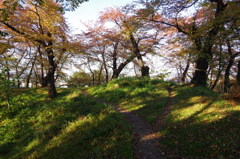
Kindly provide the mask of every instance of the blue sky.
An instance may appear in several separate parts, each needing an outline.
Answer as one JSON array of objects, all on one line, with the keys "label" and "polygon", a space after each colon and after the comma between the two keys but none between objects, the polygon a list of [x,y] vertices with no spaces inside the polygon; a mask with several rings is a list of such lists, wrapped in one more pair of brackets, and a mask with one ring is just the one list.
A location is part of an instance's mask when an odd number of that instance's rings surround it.
[{"label": "blue sky", "polygon": [[84,3],[80,6],[73,12],[67,12],[65,15],[65,16],[70,27],[70,29],[72,29],[74,33],[79,33],[80,30],[84,30],[84,26],[81,24],[81,20],[83,22],[92,21],[96,20],[96,19],[98,16],[100,11],[104,11],[105,8],[110,7],[116,7],[123,6],[129,3],[133,2],[133,0],[89,0],[89,1]]}]

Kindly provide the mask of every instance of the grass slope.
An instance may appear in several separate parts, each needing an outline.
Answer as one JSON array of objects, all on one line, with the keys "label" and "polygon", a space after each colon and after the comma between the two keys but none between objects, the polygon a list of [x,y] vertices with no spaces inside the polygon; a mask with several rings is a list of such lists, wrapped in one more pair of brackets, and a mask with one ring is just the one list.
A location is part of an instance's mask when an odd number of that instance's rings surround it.
[{"label": "grass slope", "polygon": [[151,123],[155,122],[157,117],[166,105],[168,100],[168,90],[169,86],[174,86],[175,93],[172,108],[167,118],[164,128],[159,132],[161,133],[160,142],[166,158],[195,158],[218,158],[235,159],[240,158],[240,109],[240,104],[233,101],[223,99],[220,95],[202,87],[193,87],[185,85],[174,85],[174,84],[154,79],[124,78],[122,79],[115,80],[106,85],[99,86],[91,89],[88,91],[97,97],[116,104],[128,109],[136,113],[147,121]]},{"label": "grass slope", "polygon": [[156,79],[151,80],[148,78],[122,78],[115,80],[111,81],[109,84],[91,88],[89,91],[91,94],[106,101],[123,107],[132,111],[136,113],[142,117],[146,120],[151,123],[155,122],[157,118],[168,101],[168,88],[170,87],[171,83]]},{"label": "grass slope", "polygon": [[73,159],[86,158],[132,158],[133,156],[131,141],[131,135],[130,128],[121,115],[112,110],[109,106],[98,103],[89,97],[83,95],[80,90],[68,89],[62,89],[58,90],[59,96],[52,101],[47,98],[47,91],[43,89],[33,90],[18,90],[13,99],[13,104],[10,112],[4,105],[4,102],[0,103],[0,158],[5,159],[65,159],[69,158]]}]

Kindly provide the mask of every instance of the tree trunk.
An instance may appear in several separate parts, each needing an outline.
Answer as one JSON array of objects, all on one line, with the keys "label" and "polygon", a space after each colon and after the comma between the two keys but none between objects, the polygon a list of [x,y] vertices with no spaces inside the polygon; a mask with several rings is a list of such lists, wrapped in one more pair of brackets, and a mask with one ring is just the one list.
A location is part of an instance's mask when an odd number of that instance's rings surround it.
[{"label": "tree trunk", "polygon": [[184,83],[185,83],[186,78],[188,70],[189,70],[190,64],[190,53],[187,60],[187,64],[182,75],[181,81]]},{"label": "tree trunk", "polygon": [[237,77],[236,75],[238,85],[240,85],[240,61],[238,61],[238,70]]},{"label": "tree trunk", "polygon": [[[219,65],[218,69],[218,73],[216,78],[213,84],[214,85],[210,85],[211,90],[215,90],[214,89],[216,86],[221,76],[223,70],[225,66],[225,63],[222,64],[222,47],[221,45],[220,50]],[[213,73],[212,72],[211,70],[211,77]]]},{"label": "tree trunk", "polygon": [[228,64],[225,71],[224,80],[224,93],[228,93],[229,91],[229,86],[230,82],[228,81],[230,81],[229,77],[230,75],[230,71],[232,67],[234,62],[234,58],[232,57],[230,57],[230,61],[229,59]]},{"label": "tree trunk", "polygon": [[20,88],[21,84],[20,80],[21,79],[17,78],[17,88]]},{"label": "tree trunk", "polygon": [[[211,85],[211,88],[209,89],[214,90],[215,87],[215,88],[221,76],[221,74],[223,70],[223,68],[221,68],[221,66],[219,66],[219,70],[218,70],[218,73],[217,76],[214,82],[213,85]],[[224,66],[223,67],[224,67]]]},{"label": "tree trunk", "polygon": [[21,83],[20,82],[20,77],[17,67],[16,68],[16,74],[17,84],[17,88],[20,88]]},{"label": "tree trunk", "polygon": [[[34,69],[35,79],[36,79],[35,82],[35,86],[37,89],[38,85],[38,79],[37,81],[38,77],[36,70],[37,69]],[[33,86],[33,85],[32,84],[32,86]]]},{"label": "tree trunk", "polygon": [[141,69],[142,77],[149,77],[149,67],[147,66],[142,66]]},{"label": "tree trunk", "polygon": [[55,66],[53,53],[52,49],[47,49],[47,50],[49,65],[48,76],[47,74],[48,79],[47,82],[48,80],[48,94],[50,98],[52,98],[56,97],[57,93],[55,85],[55,78],[54,78],[56,66]]},{"label": "tree trunk", "polygon": [[191,83],[195,84],[197,86],[206,86],[207,84],[207,77],[208,61],[208,57],[206,56],[201,56],[203,57],[199,57],[196,62],[196,66],[194,75],[192,79]]},{"label": "tree trunk", "polygon": [[228,60],[228,65],[225,71],[224,86],[224,93],[228,93],[229,91],[230,81],[229,77],[230,75],[230,71],[234,63],[235,58],[240,54],[240,52],[233,54],[232,52],[232,48],[230,44],[230,42],[229,40],[227,44],[228,46],[228,53],[230,57],[229,62]]},{"label": "tree trunk", "polygon": [[129,63],[135,58],[135,55],[131,55],[130,57],[125,60],[127,61],[124,61],[124,62],[120,64],[118,68],[113,68],[113,72],[112,79],[114,79],[118,78],[124,67]]},{"label": "tree trunk", "polygon": [[95,76],[93,72],[92,74],[92,84],[94,87],[95,83]]},{"label": "tree trunk", "polygon": [[98,83],[100,86],[101,82],[101,78],[103,67],[103,65],[101,65],[98,76]]},{"label": "tree trunk", "polygon": [[133,35],[134,34],[130,34],[129,36],[133,47],[133,52],[137,58],[139,66],[140,66],[141,70],[141,76],[143,77],[147,76],[145,77],[149,77],[149,67],[144,65],[144,60],[143,62],[142,56],[140,52],[138,44],[135,39]]},{"label": "tree trunk", "polygon": [[107,66],[105,57],[104,52],[105,54],[105,48],[104,51],[102,53],[103,64],[105,72],[105,79],[106,83],[108,83],[109,77],[108,69]]},{"label": "tree trunk", "polygon": [[209,86],[212,91],[216,86],[221,76],[221,74],[224,68],[225,64],[226,63],[222,62],[222,42],[221,42],[220,46],[220,50],[219,54],[220,53],[218,61],[219,61],[218,68],[218,73],[215,80],[213,84],[212,85],[213,77],[213,67],[212,65],[209,69],[208,75],[209,74],[211,70],[211,75],[210,79],[211,77],[210,82],[211,80],[210,85],[211,86]]},{"label": "tree trunk", "polygon": [[[47,79],[48,83],[48,96],[52,99],[56,97],[57,93],[55,85],[55,81],[54,74],[55,76],[56,67],[57,67],[54,60],[54,56],[52,48],[53,42],[51,41],[49,41],[47,46],[45,46],[46,50],[46,53],[48,57],[49,66],[47,75],[48,81]],[[51,37],[51,33],[48,33],[48,36]]]},{"label": "tree trunk", "polygon": [[[225,10],[226,6],[223,1],[224,0],[220,0],[216,1],[212,1],[217,3],[216,7],[217,6],[215,14],[215,19],[218,19],[212,23],[212,29],[209,30],[208,35],[206,35],[206,37],[205,41],[201,46],[201,40],[195,39],[195,43],[197,47],[197,49],[200,53],[196,61],[196,67],[195,71],[194,76],[191,82],[196,85],[203,86],[207,87],[207,79],[208,79],[207,75],[207,71],[209,63],[210,57],[212,56],[212,52],[211,52],[216,36],[217,35],[222,24],[222,22],[218,20],[224,10]],[[196,33],[199,33],[195,30],[192,30]]]},{"label": "tree trunk", "polygon": [[32,64],[31,68],[26,80],[26,88],[29,88],[30,79],[34,68],[37,56],[35,56],[33,61]]},{"label": "tree trunk", "polygon": [[214,89],[216,86],[221,76],[222,70],[219,70],[219,71],[215,80],[212,86],[211,85],[211,90],[215,90]]},{"label": "tree trunk", "polygon": [[113,75],[114,77],[114,73],[117,69],[117,50],[118,42],[114,45],[113,56],[112,54],[113,62]]}]

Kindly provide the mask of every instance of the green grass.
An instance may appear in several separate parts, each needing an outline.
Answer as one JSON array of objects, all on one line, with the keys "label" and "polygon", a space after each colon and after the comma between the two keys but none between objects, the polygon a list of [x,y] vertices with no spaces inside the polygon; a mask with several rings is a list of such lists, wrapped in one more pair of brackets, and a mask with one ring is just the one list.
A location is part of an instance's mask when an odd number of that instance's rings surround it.
[{"label": "green grass", "polygon": [[[81,93],[81,91],[76,89],[62,89],[58,90],[60,94],[56,99],[50,101],[47,97],[47,91],[43,89],[36,90],[22,89],[17,89],[12,100],[13,105],[10,112],[4,105],[4,100],[0,105],[0,158],[7,159],[39,159],[94,158],[113,158],[120,159],[133,158],[132,145],[132,138],[130,128],[121,115],[117,113],[108,106],[97,102],[92,98]],[[103,100],[126,108],[142,117],[150,123],[154,123],[168,102],[168,87],[174,87],[174,99],[172,108],[166,119],[164,126],[160,131],[161,136],[159,141],[166,158],[172,159],[179,158],[194,159],[199,158],[204,159],[208,158],[219,159],[236,159],[240,158],[240,104],[233,101],[227,100],[220,95],[202,87],[193,87],[189,85],[177,85],[155,79],[141,78],[123,78],[114,80],[107,84],[88,89],[89,93]]]},{"label": "green grass", "polygon": [[235,159],[240,158],[240,124],[240,104],[232,101],[225,100],[218,94],[204,88],[187,86],[179,86],[175,88],[175,93],[174,104],[171,112],[168,116],[165,128],[161,132],[162,135],[160,139],[162,147],[166,154],[167,158],[217,158]]},{"label": "green grass", "polygon": [[166,105],[168,100],[168,90],[169,86],[174,86],[174,100],[171,111],[167,117],[165,125],[160,131],[161,136],[159,141],[166,158],[174,159],[179,158],[195,159],[198,158],[204,159],[208,158],[221,159],[235,159],[240,158],[240,104],[233,101],[227,100],[220,95],[202,87],[193,87],[189,85],[176,85],[156,79],[152,80],[146,78],[142,79],[138,78],[125,78],[121,79],[115,80],[106,85],[104,85],[92,88],[88,91],[94,95],[108,102],[112,102],[140,115],[146,120],[151,123],[155,122],[157,117]]},{"label": "green grass", "polygon": [[155,122],[157,118],[168,101],[168,88],[173,84],[156,79],[142,78],[121,78],[116,80],[111,81],[109,84],[95,87],[91,88],[89,91],[91,94],[106,101],[125,108],[130,110],[143,117],[147,122],[151,123]]},{"label": "green grass", "polygon": [[11,110],[8,110],[4,104],[4,102],[0,103],[0,159],[65,159],[69,158],[73,159],[86,158],[132,158],[133,156],[131,140],[132,140],[130,128],[121,115],[108,106],[97,102],[89,97],[82,94],[80,90],[75,89],[58,89],[59,95],[54,101],[47,98],[47,91],[43,89],[22,89],[17,89],[12,100]]}]

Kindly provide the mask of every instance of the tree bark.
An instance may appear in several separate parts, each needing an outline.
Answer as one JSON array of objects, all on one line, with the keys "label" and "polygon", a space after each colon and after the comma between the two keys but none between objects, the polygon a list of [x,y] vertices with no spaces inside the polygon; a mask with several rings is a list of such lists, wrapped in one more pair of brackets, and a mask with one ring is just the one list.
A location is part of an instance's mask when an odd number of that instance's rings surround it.
[{"label": "tree bark", "polygon": [[31,68],[26,80],[26,88],[29,88],[30,80],[34,67],[35,66],[36,56],[35,56],[34,60],[33,60]]},{"label": "tree bark", "polygon": [[228,42],[228,53],[230,57],[229,62],[228,60],[228,64],[225,71],[224,82],[224,93],[228,93],[229,92],[230,82],[229,75],[230,77],[230,71],[234,63],[235,58],[240,54],[238,53],[233,54],[231,49],[232,49],[229,40]]},{"label": "tree bark", "polygon": [[225,71],[224,80],[224,93],[228,93],[229,89],[229,82],[230,84],[229,80],[230,81],[229,77],[230,75],[230,71],[232,67],[234,62],[234,58],[232,56],[228,62],[228,64]]},{"label": "tree bark", "polygon": [[114,48],[112,57],[113,59],[113,75],[116,69],[117,71],[117,53],[118,41],[115,45],[114,43]]},{"label": "tree bark", "polygon": [[138,44],[135,39],[132,33],[129,35],[130,39],[131,42],[133,47],[133,52],[137,58],[139,66],[140,66],[141,72],[141,76],[144,77],[149,77],[149,67],[144,65],[144,60],[143,62],[142,56],[140,52]]},{"label": "tree bark", "polygon": [[221,76],[221,74],[223,70],[224,66],[223,65],[221,69],[221,66],[219,66],[219,68],[217,76],[213,84],[210,89],[213,90],[216,86]]},{"label": "tree bark", "polygon": [[189,70],[190,64],[190,56],[191,58],[190,53],[187,60],[187,64],[182,75],[181,81],[184,83],[185,83],[186,78],[188,70]]},{"label": "tree bark", "polygon": [[43,59],[42,55],[41,48],[40,46],[37,47],[39,54],[41,66],[41,74],[39,78],[39,82],[40,82],[42,88],[49,86],[48,85],[48,79],[47,74],[45,77],[44,74],[44,66]]},{"label": "tree bark", "polygon": [[129,63],[135,58],[135,55],[131,55],[130,57],[125,60],[127,61],[125,61],[119,65],[119,67],[115,69],[113,67],[113,72],[112,79],[114,79],[118,78],[124,67]]},{"label": "tree bark", "polygon": [[197,86],[206,86],[207,84],[207,75],[208,63],[208,59],[205,55],[205,57],[198,57],[197,61],[196,62],[196,66],[193,78],[192,79],[191,83],[195,84]]},{"label": "tree bark", "polygon": [[[37,72],[36,73],[36,68],[34,69],[35,79],[36,79],[35,82],[35,86],[37,89],[38,85],[38,79],[37,81],[38,77]],[[32,86],[33,86],[33,85],[32,84]]]},{"label": "tree bark", "polygon": [[237,77],[236,75],[238,85],[240,85],[240,61],[238,61],[238,70]]},{"label": "tree bark", "polygon": [[[214,89],[216,86],[220,78],[225,65],[225,63],[222,63],[222,46],[221,44],[220,49],[219,64],[217,77],[216,78],[213,84],[214,85],[210,85],[210,89],[213,90],[214,90]],[[211,73],[211,77],[212,75],[214,73]]]},{"label": "tree bark", "polygon": [[[44,46],[45,50],[46,48],[46,53],[48,57],[49,66],[47,75],[48,81],[47,79],[48,83],[48,96],[51,98],[55,98],[57,94],[56,88],[55,85],[55,79],[54,77],[57,65],[55,64],[53,51],[52,47],[53,43],[52,41],[49,41],[47,45]],[[48,36],[51,37],[51,33],[49,32],[48,31]]]},{"label": "tree bark", "polygon": [[101,82],[101,78],[103,67],[103,65],[101,65],[98,75],[98,83],[100,86]]},{"label": "tree bark", "polygon": [[108,69],[107,66],[105,57],[104,52],[105,54],[105,47],[102,53],[101,53],[103,61],[103,64],[105,72],[105,82],[108,83],[109,77]]}]

